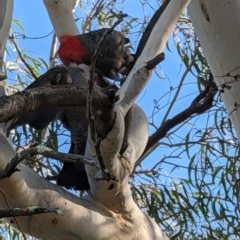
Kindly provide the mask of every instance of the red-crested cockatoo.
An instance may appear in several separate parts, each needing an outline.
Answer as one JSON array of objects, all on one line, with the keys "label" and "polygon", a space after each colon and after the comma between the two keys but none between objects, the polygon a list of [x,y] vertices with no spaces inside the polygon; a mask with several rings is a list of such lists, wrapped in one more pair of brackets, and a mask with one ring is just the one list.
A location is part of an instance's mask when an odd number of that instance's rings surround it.
[{"label": "red-crested cockatoo", "polygon": [[[126,72],[126,68],[130,62],[134,62],[134,57],[130,54],[129,50],[125,46],[129,41],[129,39],[125,37],[119,32],[113,29],[106,37],[98,50],[98,55],[96,63],[96,68],[103,76],[119,81],[120,79],[118,73]],[[69,66],[72,61],[78,64],[82,64],[91,65],[91,60],[97,46],[107,28],[102,29],[96,30],[86,33],[79,35],[74,36],[70,35],[63,35],[59,37],[60,45],[58,51],[58,56],[64,65]]]}]

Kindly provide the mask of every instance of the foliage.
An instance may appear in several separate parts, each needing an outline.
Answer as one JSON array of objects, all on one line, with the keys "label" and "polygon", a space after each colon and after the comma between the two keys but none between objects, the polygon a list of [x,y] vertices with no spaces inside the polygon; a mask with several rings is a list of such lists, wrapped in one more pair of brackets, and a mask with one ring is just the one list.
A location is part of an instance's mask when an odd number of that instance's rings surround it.
[{"label": "foliage", "polygon": [[[239,177],[239,144],[235,132],[218,93],[211,109],[201,115],[195,114],[169,131],[164,138],[160,139],[155,149],[134,171],[130,180],[134,199],[143,211],[155,219],[171,239],[239,239],[240,233],[240,208],[238,200],[240,186]],[[210,70],[200,46],[187,13],[185,13],[180,20],[167,46],[165,62],[156,68],[153,78],[146,90],[138,101],[149,116],[150,132],[154,133],[162,124],[184,110],[204,87],[200,79],[208,79]],[[7,90],[9,94],[24,88],[34,79],[33,75],[38,76],[48,70],[47,55],[43,58],[40,54],[42,48],[34,50],[29,48],[22,39],[27,39],[24,27],[19,20],[13,19],[12,30],[7,52],[6,71],[8,75]],[[42,142],[52,149],[67,152],[69,147],[69,134],[58,121],[41,131],[36,131],[26,126],[18,129],[12,134],[14,143],[17,151],[27,147],[35,142]],[[103,1],[80,1],[81,14],[84,14],[84,21],[76,15],[76,21],[80,22],[84,32],[98,27],[111,26],[120,10],[128,13],[128,9],[124,9],[124,2],[112,0],[108,5]],[[132,41],[131,49],[134,49],[147,22],[157,7],[159,3],[155,2],[150,6],[147,0],[139,0],[143,10],[142,15],[131,15],[118,29],[128,35]],[[61,163],[44,158],[38,157],[31,162],[27,161],[23,162],[43,176],[54,175],[60,170]],[[18,239],[18,234],[3,223],[2,232],[7,232],[11,239]],[[175,53],[173,63],[171,61],[173,53]]]}]

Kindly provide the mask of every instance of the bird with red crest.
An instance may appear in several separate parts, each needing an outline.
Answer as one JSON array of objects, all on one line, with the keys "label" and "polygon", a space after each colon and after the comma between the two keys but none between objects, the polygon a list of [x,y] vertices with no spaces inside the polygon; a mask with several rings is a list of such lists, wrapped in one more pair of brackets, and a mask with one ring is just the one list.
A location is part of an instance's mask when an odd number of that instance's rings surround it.
[{"label": "bird with red crest", "polygon": [[[134,57],[130,53],[128,49],[125,45],[129,43],[129,39],[125,37],[119,32],[113,29],[106,37],[103,41],[101,45],[98,50],[98,54],[96,62],[96,70],[104,76],[108,78],[120,81],[119,73],[126,73],[126,69],[129,63],[134,61]],[[72,61],[78,64],[82,64],[91,65],[91,60],[98,45],[98,44],[106,30],[109,30],[106,28],[96,30],[86,33],[79,35],[74,36],[70,35],[63,35],[59,38],[60,44],[58,51],[58,56],[64,65],[69,66]]]}]

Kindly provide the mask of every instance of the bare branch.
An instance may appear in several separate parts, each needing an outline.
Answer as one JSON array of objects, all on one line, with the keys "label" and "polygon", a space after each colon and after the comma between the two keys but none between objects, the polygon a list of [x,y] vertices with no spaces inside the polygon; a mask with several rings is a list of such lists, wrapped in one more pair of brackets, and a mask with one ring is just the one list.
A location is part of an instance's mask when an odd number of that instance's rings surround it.
[{"label": "bare branch", "polygon": [[148,61],[146,65],[146,69],[150,71],[151,70],[152,70],[161,62],[165,59],[165,54],[163,53],[161,53],[159,54],[152,59],[153,60]]},{"label": "bare branch", "polygon": [[55,65],[56,54],[57,44],[57,37],[55,33],[54,32],[52,40],[50,53],[49,60],[49,68],[53,68]]},{"label": "bare branch", "polygon": [[3,0],[1,1],[0,2],[0,75],[2,75],[2,70],[4,53],[5,51],[6,43],[8,39],[11,23],[12,19],[13,7],[13,0]]},{"label": "bare branch", "polygon": [[150,77],[150,73],[148,73],[149,77],[144,81],[140,78],[138,82],[132,83],[133,76],[137,73],[139,69],[146,65],[146,61],[153,59],[162,52],[171,33],[175,25],[183,11],[187,6],[190,2],[190,0],[180,0],[176,1],[169,1],[166,8],[157,16],[158,20],[155,19],[154,22],[156,22],[151,32],[151,34],[147,35],[147,41],[145,46],[135,64],[133,68],[129,74],[126,80],[118,92],[120,96],[120,98],[117,104],[121,109],[124,115],[125,116],[129,109],[132,105],[135,100],[141,92],[147,83]]},{"label": "bare branch", "polygon": [[190,105],[190,106],[180,113],[175,116],[171,119],[169,119],[163,123],[155,133],[150,136],[146,147],[140,159],[136,162],[135,166],[136,166],[142,161],[144,160],[149,153],[153,151],[158,145],[159,140],[166,136],[167,132],[179,124],[185,121],[191,117],[195,114],[201,114],[210,109],[212,106],[215,94],[217,93],[217,89],[216,85],[213,81],[212,76],[210,76],[210,78],[208,86],[194,99]]},{"label": "bare branch", "polygon": [[[109,34],[113,31],[115,27],[123,21],[123,18],[127,16],[126,14],[121,14],[118,21],[114,23],[112,27],[106,30],[99,41],[91,60],[91,64],[90,77],[88,82],[88,86],[87,107],[87,116],[89,123],[90,131],[90,135],[93,142],[99,163],[101,167],[102,173],[105,173],[106,173],[104,162],[101,155],[100,146],[101,141],[97,139],[99,138],[97,135],[95,123],[95,117],[97,116],[93,116],[92,109],[92,92],[94,84],[94,77],[95,67],[98,55],[99,50],[104,41],[108,34]],[[103,178],[112,178],[113,176],[109,173],[104,177],[104,174],[103,174]]]},{"label": "bare branch", "polygon": [[59,208],[55,207],[49,207],[31,206],[33,207],[22,208],[18,208],[3,210],[5,209],[0,209],[0,218],[16,217],[23,216],[29,216],[41,214],[48,213],[55,213],[59,215],[63,215],[63,213]]},{"label": "bare branch", "polygon": [[34,155],[38,155],[39,154],[45,157],[52,158],[65,162],[75,162],[73,163],[80,162],[93,166],[99,169],[98,164],[97,164],[95,159],[93,158],[78,155],[72,154],[61,153],[54,151],[51,149],[47,147],[40,145],[39,146],[30,148],[22,151],[22,152],[16,154],[15,156],[7,165],[4,170],[0,170],[0,179],[3,179],[11,176],[14,172],[18,171],[20,170],[16,168],[19,163],[26,159],[32,158]]},{"label": "bare branch", "polygon": [[11,23],[12,19],[13,7],[13,0],[3,0],[1,1],[0,2],[0,93],[2,95],[0,96],[5,95],[5,92],[4,83],[1,81],[7,78],[6,74],[3,73],[3,64],[5,51],[6,43],[8,39]]},{"label": "bare branch", "polygon": [[[11,119],[19,116],[24,113],[32,111],[34,109],[43,109],[57,107],[65,107],[82,106],[86,106],[86,99],[87,87],[69,86],[53,86],[51,87],[43,87],[35,89],[27,90],[20,92],[16,93],[13,95],[0,97],[0,122],[5,122]],[[108,101],[108,96],[102,93],[97,89],[93,89],[93,100],[94,106],[103,112],[107,111],[105,109],[109,110],[109,106],[111,109],[112,103]]]},{"label": "bare branch", "polygon": [[139,42],[135,55],[135,60],[137,60],[142,52],[147,42],[154,27],[160,17],[161,16],[168,5],[170,1],[171,0],[166,0],[161,6],[154,14],[150,20]]}]

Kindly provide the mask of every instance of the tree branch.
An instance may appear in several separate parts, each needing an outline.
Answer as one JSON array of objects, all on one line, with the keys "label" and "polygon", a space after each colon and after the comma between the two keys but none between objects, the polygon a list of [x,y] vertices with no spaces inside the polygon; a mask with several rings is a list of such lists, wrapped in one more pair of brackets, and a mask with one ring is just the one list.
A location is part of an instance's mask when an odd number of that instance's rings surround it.
[{"label": "tree branch", "polygon": [[136,162],[135,166],[137,166],[144,159],[145,159],[149,152],[152,152],[158,145],[159,140],[166,136],[167,132],[179,124],[185,121],[191,117],[195,114],[201,114],[208,110],[212,107],[212,102],[213,104],[214,97],[217,92],[217,87],[215,83],[213,82],[213,78],[211,74],[208,86],[193,100],[189,107],[171,119],[169,119],[163,123],[155,133],[150,136],[146,147],[140,159]]},{"label": "tree branch", "polygon": [[[16,118],[22,114],[33,110],[39,109],[43,109],[57,107],[61,107],[86,106],[86,101],[87,87],[69,86],[62,86],[42,87],[26,90],[22,92],[15,93],[14,95],[0,97],[0,122],[5,122],[11,119]],[[97,89],[93,89],[93,103],[95,107],[103,112],[107,109],[111,108],[112,104],[108,99],[108,96],[101,92]]]},{"label": "tree branch", "polygon": [[4,210],[5,209],[0,209],[0,218],[16,217],[23,216],[30,216],[39,214],[50,213],[55,213],[59,215],[63,215],[63,213],[59,208],[53,207],[46,207],[34,206],[32,207],[28,207],[23,209],[19,208],[10,209]]},{"label": "tree branch", "polygon": [[120,98],[117,104],[121,109],[124,115],[125,116],[129,109],[132,105],[135,100],[139,95],[147,83],[151,76],[151,72],[144,72],[149,76],[143,81],[140,77],[136,82],[131,79],[133,79],[133,75],[137,73],[146,63],[146,61],[153,59],[162,52],[165,46],[170,34],[172,33],[174,27],[183,11],[187,6],[190,2],[190,0],[179,0],[177,1],[172,1],[168,2],[167,6],[161,14],[160,12],[159,16],[158,21],[154,20],[156,23],[151,32],[148,36],[148,40],[138,59],[133,68],[129,74],[126,80],[118,92]]},{"label": "tree branch", "polygon": [[[26,217],[17,218],[18,224],[23,232],[40,239],[46,239],[50,240],[61,239],[67,239],[72,240],[80,238],[85,239],[112,239],[118,233],[123,231],[122,237],[128,239],[135,231],[134,236],[137,238],[154,239],[167,240],[167,238],[156,223],[141,212],[134,202],[125,202],[124,209],[129,211],[123,211],[118,208],[118,212],[114,212],[110,210],[103,205],[97,199],[93,199],[91,195],[83,198],[78,197],[53,184],[42,178],[36,173],[23,164],[18,164],[21,171],[14,173],[11,177],[0,181],[0,208],[5,209],[9,207],[12,208],[19,207],[23,208],[26,207],[39,205],[45,207],[56,206],[63,211],[64,215],[54,215],[50,213],[36,215],[32,218]],[[4,141],[3,134],[0,128],[0,150],[1,168],[14,157],[15,154],[9,143]],[[9,218],[4,219],[12,226],[16,228],[16,223]],[[146,133],[146,128],[140,128],[139,135]],[[104,195],[111,194],[111,190],[107,189]],[[34,227],[29,228],[29,223]],[[104,223],[100,228],[99,223]],[[141,226],[146,226],[146,230]],[[6,198],[3,197],[3,192]]]},{"label": "tree branch", "polygon": [[80,0],[59,0],[55,1],[49,0],[43,0],[44,3],[49,15],[51,21],[55,31],[55,33],[57,37],[58,38],[64,34],[74,35],[78,35],[79,33],[75,21],[73,17],[73,12],[75,8],[79,1]]},{"label": "tree branch", "polygon": [[49,68],[53,68],[55,66],[56,52],[57,54],[56,48],[57,50],[57,37],[55,33],[54,33],[52,38],[51,47],[51,48],[49,56]]},{"label": "tree branch", "polygon": [[13,0],[4,0],[0,1],[0,77],[2,74],[3,60],[6,44],[9,34],[12,19],[13,7]]},{"label": "tree branch", "polygon": [[16,154],[14,157],[7,165],[3,170],[0,170],[0,179],[3,179],[11,176],[14,172],[18,171],[20,170],[16,168],[18,164],[24,160],[24,159],[28,159],[34,156],[35,155],[41,155],[45,157],[51,158],[62,161],[63,162],[74,162],[72,163],[81,162],[96,167],[96,169],[100,169],[95,159],[87,157],[74,154],[69,154],[57,152],[47,147],[40,145],[39,146],[30,148],[22,151],[22,152]]},{"label": "tree branch", "polygon": [[100,48],[107,36],[109,34],[113,31],[115,27],[123,21],[123,18],[127,16],[128,15],[121,14],[118,21],[114,23],[112,27],[106,30],[99,41],[91,60],[91,64],[90,77],[88,82],[88,86],[87,107],[87,117],[89,122],[90,134],[91,139],[93,143],[99,164],[101,168],[101,175],[103,176],[99,177],[106,180],[113,179],[111,180],[116,180],[114,176],[106,169],[103,158],[102,157],[100,149],[100,145],[101,141],[99,140],[99,136],[97,132],[97,128],[95,125],[95,118],[99,116],[93,116],[92,107],[92,92],[94,84],[94,79],[95,67],[98,55],[99,50]]}]

